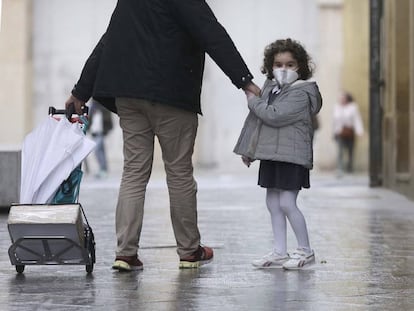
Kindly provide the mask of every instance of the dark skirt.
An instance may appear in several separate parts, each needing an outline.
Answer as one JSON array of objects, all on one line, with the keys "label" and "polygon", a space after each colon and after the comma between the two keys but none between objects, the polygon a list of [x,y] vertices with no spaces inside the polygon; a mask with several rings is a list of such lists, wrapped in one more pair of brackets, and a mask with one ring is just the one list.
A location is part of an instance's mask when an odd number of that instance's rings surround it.
[{"label": "dark skirt", "polygon": [[275,188],[283,190],[299,190],[303,188],[310,188],[309,174],[309,170],[303,166],[297,164],[284,162],[274,161],[261,160],[260,163],[258,183],[261,187],[268,188]]}]

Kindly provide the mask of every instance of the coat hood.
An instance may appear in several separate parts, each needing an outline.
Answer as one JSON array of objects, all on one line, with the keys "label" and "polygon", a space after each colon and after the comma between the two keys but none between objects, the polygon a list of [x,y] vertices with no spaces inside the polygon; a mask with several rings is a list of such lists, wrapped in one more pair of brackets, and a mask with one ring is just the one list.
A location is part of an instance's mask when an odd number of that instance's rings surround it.
[{"label": "coat hood", "polygon": [[294,90],[298,88],[305,91],[308,95],[311,103],[311,112],[314,116],[315,115],[319,112],[322,106],[322,99],[317,83],[314,81],[310,81],[298,80],[290,86],[290,90]]}]

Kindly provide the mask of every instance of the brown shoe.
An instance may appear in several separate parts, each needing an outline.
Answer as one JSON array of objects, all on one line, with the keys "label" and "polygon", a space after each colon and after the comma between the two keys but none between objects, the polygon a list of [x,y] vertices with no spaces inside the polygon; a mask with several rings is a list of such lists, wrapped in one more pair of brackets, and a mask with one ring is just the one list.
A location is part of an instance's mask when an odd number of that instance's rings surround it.
[{"label": "brown shoe", "polygon": [[191,255],[180,259],[179,269],[185,269],[198,268],[202,265],[204,265],[210,263],[213,259],[214,254],[212,248],[205,246],[199,246],[199,248]]},{"label": "brown shoe", "polygon": [[112,269],[118,270],[121,272],[126,271],[126,272],[138,270],[142,270],[143,268],[143,263],[138,259],[137,255],[133,256],[117,256],[113,265],[112,264]]}]

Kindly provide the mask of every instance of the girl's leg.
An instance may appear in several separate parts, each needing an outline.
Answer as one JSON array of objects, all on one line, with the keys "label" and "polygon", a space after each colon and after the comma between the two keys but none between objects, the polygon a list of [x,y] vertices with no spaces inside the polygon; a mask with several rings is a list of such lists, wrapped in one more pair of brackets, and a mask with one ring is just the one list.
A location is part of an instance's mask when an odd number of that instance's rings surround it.
[{"label": "girl's leg", "polygon": [[306,223],[305,219],[302,213],[297,206],[296,202],[299,191],[297,190],[290,191],[280,190],[280,207],[283,212],[287,217],[289,221],[296,236],[298,247],[299,248],[309,252],[311,251],[308,234]]},{"label": "girl's leg", "polygon": [[268,188],[266,194],[266,204],[271,216],[272,227],[274,238],[274,251],[279,254],[283,256],[287,254],[287,244],[286,246],[287,233],[286,216],[284,212],[281,208],[280,201],[280,197],[281,191],[277,189],[272,188]]}]

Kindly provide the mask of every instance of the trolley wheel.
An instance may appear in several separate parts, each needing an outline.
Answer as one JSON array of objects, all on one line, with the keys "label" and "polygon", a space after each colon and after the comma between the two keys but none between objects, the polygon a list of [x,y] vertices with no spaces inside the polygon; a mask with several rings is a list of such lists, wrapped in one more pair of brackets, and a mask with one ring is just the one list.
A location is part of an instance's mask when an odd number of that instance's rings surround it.
[{"label": "trolley wheel", "polygon": [[88,274],[93,272],[93,271],[94,266],[92,262],[91,264],[87,264],[86,267],[86,271]]},{"label": "trolley wheel", "polygon": [[86,227],[88,228],[85,228],[85,247],[88,251],[89,257],[91,261],[92,264],[96,262],[95,248],[95,244],[94,235],[91,228],[90,227]]},{"label": "trolley wheel", "polygon": [[87,226],[84,230],[85,238],[85,248],[87,249],[88,253],[88,260],[86,266],[86,271],[88,274],[92,273],[94,267],[95,259],[96,261],[95,254],[95,244],[94,235],[91,227]]},{"label": "trolley wheel", "polygon": [[93,272],[94,265],[95,261],[95,249],[93,244],[92,250],[91,248],[89,251],[89,260],[85,267],[86,267],[86,272],[89,274]]},{"label": "trolley wheel", "polygon": [[19,273],[23,273],[25,268],[25,266],[23,265],[16,265],[15,268],[18,274]]}]

